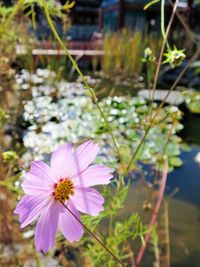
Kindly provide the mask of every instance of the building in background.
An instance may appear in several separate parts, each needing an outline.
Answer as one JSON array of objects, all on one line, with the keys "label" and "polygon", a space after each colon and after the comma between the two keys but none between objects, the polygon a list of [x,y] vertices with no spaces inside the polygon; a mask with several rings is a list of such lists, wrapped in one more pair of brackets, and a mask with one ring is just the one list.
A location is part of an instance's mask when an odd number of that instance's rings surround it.
[{"label": "building in background", "polygon": [[[119,30],[123,28],[129,28],[129,29],[143,32],[144,34],[149,33],[153,34],[155,36],[159,36],[161,32],[161,24],[160,1],[152,6],[144,12],[144,6],[151,1],[149,0],[102,0],[102,1],[99,13],[99,24],[102,32],[113,32]],[[200,34],[200,18],[199,20],[200,12],[200,4],[199,0],[180,0],[178,4],[178,10],[183,17],[188,26],[197,34]],[[186,39],[183,27],[180,23],[179,19],[175,16],[173,24],[171,33],[172,39],[179,39],[178,36],[183,35]],[[172,12],[172,2],[176,2],[173,0],[165,0],[165,24],[166,27]]]},{"label": "building in background", "polygon": [[[65,32],[61,18],[54,16],[53,18],[56,29],[63,40],[67,42],[69,48],[79,50],[102,49],[103,34],[109,32],[114,32],[124,28],[128,28],[134,31],[140,31],[144,34],[152,34],[156,37],[160,37],[161,28],[160,1],[149,8],[148,10],[144,11],[144,6],[151,0],[75,0],[75,4],[68,15],[72,25]],[[179,11],[183,16],[186,23],[192,31],[199,35],[200,23],[199,17],[200,15],[200,0],[179,0]],[[34,4],[35,15],[38,27],[34,29],[31,25],[29,29],[40,43],[52,43],[53,35],[50,29],[43,11],[37,4]],[[184,43],[185,47],[189,47],[185,42],[189,43],[188,37],[176,16],[175,16],[171,31],[170,38],[179,45]],[[167,25],[172,11],[172,7],[170,3],[175,0],[165,0],[165,24]],[[14,0],[2,0],[3,4],[12,5]],[[65,4],[67,0],[54,0],[61,4]],[[192,51],[192,46],[190,50]]]},{"label": "building in background", "polygon": [[76,3],[74,7],[71,11],[70,17],[71,19],[71,25],[72,25],[67,34],[68,38],[68,39],[75,40],[80,40],[84,41],[91,40],[93,37],[94,33],[100,32],[99,31],[99,8],[101,5],[102,0],[76,0]]},{"label": "building in background", "polygon": [[[100,20],[102,22],[101,27],[105,32],[111,31],[110,32],[118,30],[122,28],[127,28],[144,32],[150,32],[154,31],[155,32],[160,33],[160,21],[161,23],[160,14],[160,3],[155,4],[150,8],[144,12],[144,7],[150,0],[103,0],[101,6],[101,11],[100,13],[102,17]],[[169,4],[166,0],[166,7],[165,11],[166,15],[166,20],[167,20],[171,10],[171,6]]]}]

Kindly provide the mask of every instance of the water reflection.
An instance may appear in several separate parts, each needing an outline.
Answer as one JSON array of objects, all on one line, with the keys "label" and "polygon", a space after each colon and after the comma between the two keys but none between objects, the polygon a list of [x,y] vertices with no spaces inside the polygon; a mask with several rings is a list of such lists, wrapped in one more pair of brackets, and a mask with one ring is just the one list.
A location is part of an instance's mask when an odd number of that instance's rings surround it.
[{"label": "water reflection", "polygon": [[169,174],[167,182],[167,193],[172,192],[175,188],[179,188],[179,192],[175,195],[174,199],[170,200],[169,212],[170,228],[171,250],[171,259],[172,265],[170,266],[176,267],[191,266],[196,267],[200,267],[200,248],[199,244],[200,228],[200,168],[199,164],[195,160],[196,156],[200,151],[200,147],[192,145],[190,152],[182,152],[181,157],[184,163],[182,167],[177,169]]},{"label": "water reflection", "polygon": [[168,176],[167,184],[167,188],[166,188],[168,193],[172,191],[175,188],[179,188],[179,192],[175,195],[175,198],[178,198],[196,205],[198,207],[200,207],[200,167],[199,163],[195,160],[197,156],[200,151],[200,146],[191,145],[191,151],[189,152],[182,152],[181,154],[181,158],[183,161],[183,166],[170,173]]}]

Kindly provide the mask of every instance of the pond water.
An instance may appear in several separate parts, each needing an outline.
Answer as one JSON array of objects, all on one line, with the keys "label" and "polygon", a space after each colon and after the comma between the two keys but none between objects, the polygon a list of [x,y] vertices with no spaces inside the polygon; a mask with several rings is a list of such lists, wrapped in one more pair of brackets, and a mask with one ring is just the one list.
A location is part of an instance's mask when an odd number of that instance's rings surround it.
[{"label": "pond water", "polygon": [[[170,267],[200,267],[200,247],[199,243],[200,229],[200,137],[199,132],[200,120],[200,116],[193,115],[184,109],[185,113],[183,121],[184,125],[184,129],[180,132],[180,136],[190,145],[190,151],[182,151],[180,156],[183,162],[183,165],[168,174],[167,182],[165,192],[165,198],[168,202],[169,229],[170,251]],[[130,190],[127,202],[128,206],[126,213],[130,211],[136,210],[145,217],[141,208],[144,200],[148,193],[144,191],[139,183],[136,187],[135,183]],[[152,253],[147,253],[144,257],[142,265],[143,267],[147,267],[150,261],[152,263]],[[172,197],[168,198],[173,192],[175,193]]]},{"label": "pond water", "polygon": [[189,266],[196,267],[200,267],[200,247],[199,243],[200,229],[200,116],[185,112],[184,119],[184,128],[181,133],[181,135],[184,141],[190,144],[191,151],[181,153],[181,158],[183,161],[183,165],[179,168],[178,168],[168,175],[166,191],[168,193],[172,192],[174,189],[178,188],[179,190],[170,202],[169,207],[169,218],[171,246],[171,257],[172,267],[184,267]]},{"label": "pond water", "polygon": [[185,164],[168,175],[166,191],[168,193],[172,192],[176,188],[180,189],[169,203],[169,225],[171,245],[171,259],[172,267],[184,267],[188,266],[199,267],[200,265],[200,246],[199,244],[200,228],[200,164],[197,160],[200,154],[200,146],[195,145],[191,145],[191,152],[182,152],[181,157],[184,163]]},{"label": "pond water", "polygon": [[[183,119],[184,129],[179,133],[184,142],[190,143],[191,151],[181,151],[181,158],[184,164],[179,168],[177,168],[168,175],[166,190],[166,198],[178,188],[179,191],[169,200],[169,208],[168,212],[169,218],[169,232],[171,255],[171,267],[200,267],[200,247],[199,243],[200,229],[200,138],[199,134],[200,122],[200,116],[196,115],[191,115],[188,111],[184,109],[184,117]],[[40,156],[39,150],[33,150],[36,146],[40,147],[41,152],[46,156],[55,146],[57,141],[53,142],[52,140],[65,140],[63,137],[69,134],[72,141],[76,142],[84,136],[90,134],[94,137],[92,127],[88,127],[85,121],[89,120],[92,124],[95,118],[91,116],[83,117],[79,113],[80,121],[76,124],[74,118],[74,114],[78,111],[79,102],[76,102],[76,98],[82,95],[82,88],[79,83],[73,83],[73,92],[70,92],[69,84],[65,84],[59,83],[60,91],[56,93],[60,94],[59,110],[56,109],[56,103],[57,99],[54,90],[50,87],[46,87],[42,89],[41,85],[37,87],[32,86],[32,91],[37,103],[38,109],[34,111],[34,100],[25,106],[26,111],[24,115],[29,122],[22,122],[23,131],[22,132],[24,145],[32,149],[32,155],[24,152],[24,160],[29,161],[34,154],[39,160]],[[133,211],[141,211],[142,203],[145,198],[145,191],[143,194],[139,182],[138,185],[134,183],[130,190],[127,202],[127,206],[124,212],[127,214]],[[30,86],[21,77],[17,77],[19,83],[23,90],[29,90]],[[59,124],[63,127],[65,127],[65,131],[61,132],[59,127],[55,129],[52,134],[52,130],[56,123],[58,125],[58,118],[60,118]],[[111,88],[112,95],[123,95],[124,93],[118,87],[117,92]],[[144,257],[143,267],[149,266],[149,255]],[[66,102],[65,98],[73,96],[74,108],[72,103]],[[77,128],[77,134],[71,134],[71,127]],[[86,99],[81,99],[83,106],[88,106]],[[42,105],[49,108],[45,113],[41,109]],[[130,91],[130,84],[125,84],[127,91]],[[130,95],[136,95],[135,88]],[[63,117],[71,123],[68,124],[64,121]],[[100,96],[101,98],[105,91],[101,91]],[[50,115],[51,112],[55,112],[52,118]],[[107,83],[103,87],[108,90]],[[41,98],[46,95],[45,101]],[[28,75],[25,71],[23,77]],[[44,81],[41,77],[39,83]],[[66,107],[70,107],[66,113]],[[35,75],[34,79],[39,79]],[[48,95],[50,91],[51,99]],[[91,83],[96,81],[89,80]],[[34,124],[37,120],[37,125]],[[40,138],[37,137],[40,133]],[[101,156],[104,157],[104,152]],[[48,79],[48,73],[46,79]]]}]

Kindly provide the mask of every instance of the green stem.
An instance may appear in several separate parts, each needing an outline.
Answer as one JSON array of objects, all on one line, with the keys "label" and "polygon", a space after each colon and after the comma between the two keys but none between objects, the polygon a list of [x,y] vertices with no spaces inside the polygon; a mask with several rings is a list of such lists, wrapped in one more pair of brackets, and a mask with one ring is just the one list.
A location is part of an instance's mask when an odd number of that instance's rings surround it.
[{"label": "green stem", "polygon": [[61,203],[70,213],[79,223],[97,242],[107,251],[107,253],[111,255],[115,261],[119,263],[122,267],[125,267],[125,265],[111,250],[101,241],[99,237],[95,234],[80,220],[67,206],[67,205],[63,204],[65,203],[61,201]]},{"label": "green stem", "polygon": [[[159,59],[156,70],[152,92],[151,102],[153,102],[156,88],[159,74],[160,69],[162,61],[162,59],[165,47],[167,40],[171,27],[176,11],[178,4],[179,0],[176,0],[176,1],[173,8],[172,14],[169,21],[162,45],[161,50],[159,57]],[[153,122],[158,114],[160,110],[160,109],[164,104],[171,91],[173,90],[175,84],[176,85],[177,84],[177,80],[179,80],[180,74],[179,76],[175,82],[170,89],[169,92],[165,98],[162,102],[152,119],[151,120],[152,111],[152,107],[150,110],[150,116],[151,122],[146,129],[142,138],[139,144],[129,162],[127,168],[124,173],[126,175],[130,169],[136,158],[137,154],[138,153],[148,134],[150,129],[151,129]],[[182,76],[185,72],[187,68],[185,68],[184,71],[183,70],[181,74]]]},{"label": "green stem", "polygon": [[12,20],[19,10],[24,1],[25,0],[19,0],[17,4],[15,5],[13,10],[11,14],[10,14],[8,18],[4,24],[0,26],[1,27],[0,34],[1,35],[5,32],[6,32]]},{"label": "green stem", "polygon": [[126,175],[130,169],[133,163],[135,162],[136,158],[137,155],[145,140],[147,135],[148,135],[150,128],[151,130],[151,125],[149,125],[144,133],[144,134],[139,144],[131,158],[125,171],[124,175]]},{"label": "green stem", "polygon": [[164,40],[165,38],[166,40],[166,44],[169,50],[170,50],[170,47],[166,37],[165,26],[165,0],[161,0],[161,32]]},{"label": "green stem", "polygon": [[147,61],[146,64],[146,81],[147,89],[149,93],[148,100],[148,114],[150,114],[151,106],[152,102],[151,101],[151,79],[152,77],[151,72],[151,68],[150,70],[152,62],[151,63]]},{"label": "green stem", "polygon": [[105,123],[111,137],[117,154],[120,161],[121,163],[121,157],[119,149],[112,131],[112,129],[108,122],[107,118],[105,115],[98,102],[98,100],[94,92],[94,91],[88,83],[87,80],[81,71],[77,64],[73,58],[70,54],[67,48],[61,39],[56,30],[53,23],[49,13],[48,7],[45,0],[42,0],[44,9],[48,23],[55,37],[71,62],[78,74],[81,78],[92,99],[93,101],[96,105]]},{"label": "green stem", "polygon": [[[120,175],[118,180],[116,193],[115,194],[113,197],[111,205],[114,203],[116,202],[114,201],[118,201],[119,192],[121,188],[122,185],[123,187],[124,183],[124,178],[123,174],[121,175]],[[112,236],[113,228],[113,212],[111,212],[110,215],[109,230],[109,235]],[[112,209],[112,205],[110,208]]]},{"label": "green stem", "polygon": [[111,212],[110,216],[109,227],[109,235],[112,236],[113,228],[113,215]]},{"label": "green stem", "polygon": [[161,109],[165,103],[171,92],[174,90],[178,83],[182,78],[189,67],[193,61],[197,59],[200,53],[200,46],[188,62],[177,78],[175,82],[173,84],[169,90],[167,94],[155,112],[154,116],[153,117],[149,126],[147,127],[141,140],[140,143],[137,148],[130,160],[128,164],[127,168],[124,174],[125,175],[127,174],[135,160],[138,152],[145,140],[147,135],[148,135],[149,131],[154,125],[154,121],[159,113]]},{"label": "green stem", "polygon": [[34,9],[34,5],[32,3],[31,8],[32,19],[33,29],[36,30],[36,14]]},{"label": "green stem", "polygon": [[[152,93],[152,102],[153,102],[155,94],[155,92],[157,84],[159,73],[162,62],[162,59],[165,47],[167,40],[174,18],[178,4],[179,0],[176,0],[176,1],[173,8],[172,14],[169,21],[163,41],[160,53],[158,62],[155,74],[153,86]],[[151,111],[152,113],[152,108]]]}]

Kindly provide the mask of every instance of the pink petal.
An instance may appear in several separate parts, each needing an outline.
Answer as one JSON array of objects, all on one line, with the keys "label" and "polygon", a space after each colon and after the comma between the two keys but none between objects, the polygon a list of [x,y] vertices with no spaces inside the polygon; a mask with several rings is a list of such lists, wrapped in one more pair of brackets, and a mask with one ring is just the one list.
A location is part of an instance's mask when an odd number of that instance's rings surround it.
[{"label": "pink petal", "polygon": [[16,208],[14,212],[15,214],[19,214],[19,219],[22,228],[26,226],[38,218],[38,217],[42,212],[44,208],[49,202],[50,201],[47,194],[42,194],[38,196],[36,196],[26,195],[22,197]]},{"label": "pink petal", "polygon": [[57,179],[70,177],[73,172],[72,168],[71,170],[71,165],[73,161],[73,149],[72,144],[63,144],[65,145],[60,145],[53,153],[51,157],[51,167],[56,176]]},{"label": "pink petal", "polygon": [[[70,242],[79,241],[80,239],[83,234],[83,228],[80,224],[73,216],[70,212],[65,209],[64,212],[60,213],[59,222],[60,229],[63,234],[68,241]],[[73,213],[74,214],[80,219],[80,217],[79,213],[72,203],[68,202],[67,206]]]},{"label": "pink petal", "polygon": [[42,181],[36,177],[32,176],[28,176],[28,178],[23,181],[21,185],[25,193],[29,195],[39,195],[44,193],[48,193],[50,194],[52,190],[54,182],[52,180],[51,183],[52,184]]},{"label": "pink petal", "polygon": [[59,218],[59,214],[62,208],[60,203],[58,202],[52,202],[43,212],[39,219],[38,220],[35,230],[35,243],[36,249],[37,251],[41,251],[45,253],[51,248],[53,247],[55,239],[58,223]]},{"label": "pink petal", "polygon": [[95,190],[96,189],[80,187],[75,187],[75,193],[70,199],[77,209],[82,212],[85,213],[92,215],[98,215],[100,211],[103,211],[104,209],[103,205],[104,201],[104,198],[101,196],[102,195]]},{"label": "pink petal", "polygon": [[110,168],[98,165],[94,165],[90,166],[84,171],[78,175],[74,178],[74,184],[82,187],[86,187],[91,186],[103,184],[108,184],[113,176],[111,173],[112,170]]},{"label": "pink petal", "polygon": [[75,176],[86,169],[91,162],[95,159],[99,151],[99,146],[91,141],[89,141],[84,143],[77,148],[74,153],[74,160],[72,164],[71,168],[73,168],[75,172],[74,173]]},{"label": "pink petal", "polygon": [[31,167],[29,171],[26,175],[28,179],[36,179],[41,182],[39,183],[46,184],[50,184],[55,181],[55,175],[47,164],[42,161],[32,161],[30,164]]}]

